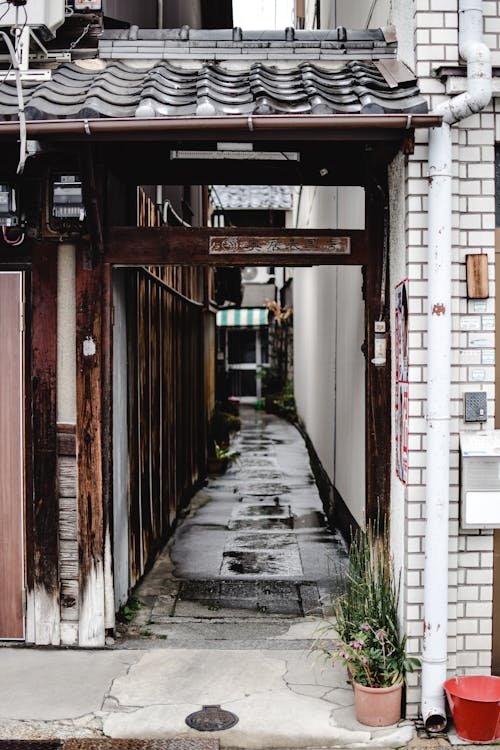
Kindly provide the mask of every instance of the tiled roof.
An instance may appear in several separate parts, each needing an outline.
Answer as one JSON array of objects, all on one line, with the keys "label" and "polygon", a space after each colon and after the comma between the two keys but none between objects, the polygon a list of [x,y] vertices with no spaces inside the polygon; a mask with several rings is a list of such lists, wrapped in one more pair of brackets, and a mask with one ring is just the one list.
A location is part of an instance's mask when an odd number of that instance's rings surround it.
[{"label": "tiled roof", "polygon": [[[305,61],[295,64],[266,64],[240,58],[238,65],[231,63],[162,61],[139,64],[97,60],[64,64],[55,70],[50,81],[39,83],[23,82],[26,116],[30,120],[66,118],[134,118],[174,116],[252,114],[419,114],[428,112],[427,103],[420,94],[413,76],[402,63],[392,62],[392,75],[383,63],[371,61],[321,64]],[[5,79],[0,85],[0,119],[7,120],[19,118],[15,81]]]},{"label": "tiled roof", "polygon": [[213,185],[212,201],[216,209],[233,210],[288,210],[292,208],[293,202],[292,188],[288,186],[250,185]]}]

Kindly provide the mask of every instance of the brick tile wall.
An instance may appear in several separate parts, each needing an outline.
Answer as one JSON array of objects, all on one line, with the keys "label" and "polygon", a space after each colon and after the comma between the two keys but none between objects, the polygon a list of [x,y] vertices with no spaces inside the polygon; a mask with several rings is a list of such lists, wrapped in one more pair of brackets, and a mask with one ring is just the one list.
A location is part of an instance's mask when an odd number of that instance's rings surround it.
[{"label": "brick tile wall", "polygon": [[[494,352],[494,268],[495,184],[494,180],[495,110],[492,103],[485,112],[471,117],[453,128],[453,151],[454,165],[453,194],[452,379],[451,429],[452,439],[449,538],[449,670],[489,674],[491,663],[491,641],[493,540],[492,531],[462,531],[459,526],[459,469],[458,434],[460,430],[493,428],[495,408],[494,397],[495,368],[492,359]],[[415,152],[406,162],[405,232],[410,303],[409,339],[410,353],[410,467],[405,507],[407,532],[405,604],[408,651],[413,654],[421,654],[423,611],[422,581],[424,554],[426,407],[426,354],[425,350],[427,267],[427,132],[417,130]],[[439,65],[458,63],[457,0],[414,0],[416,68],[420,87],[434,107],[445,98],[444,86],[432,73]],[[466,301],[465,254],[476,252],[488,253],[491,298],[484,301]],[[483,2],[485,40],[492,50],[494,64],[500,64],[500,2],[488,0]],[[484,425],[463,423],[463,393],[477,390],[486,390],[488,401],[488,422]],[[410,675],[408,695],[408,716],[416,716],[419,710],[418,675]],[[473,345],[479,334],[485,341],[479,348]],[[467,330],[470,325],[478,326],[476,331]]]}]

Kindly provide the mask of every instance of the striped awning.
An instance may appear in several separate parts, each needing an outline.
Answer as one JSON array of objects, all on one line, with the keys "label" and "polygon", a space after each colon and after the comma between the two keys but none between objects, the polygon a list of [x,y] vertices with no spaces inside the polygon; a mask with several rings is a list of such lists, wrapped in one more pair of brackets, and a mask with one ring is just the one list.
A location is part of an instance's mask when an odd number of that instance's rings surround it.
[{"label": "striped awning", "polygon": [[229,309],[219,310],[216,315],[216,320],[217,326],[238,326],[240,327],[263,326],[268,324],[268,310],[265,308],[243,308],[239,309]]}]

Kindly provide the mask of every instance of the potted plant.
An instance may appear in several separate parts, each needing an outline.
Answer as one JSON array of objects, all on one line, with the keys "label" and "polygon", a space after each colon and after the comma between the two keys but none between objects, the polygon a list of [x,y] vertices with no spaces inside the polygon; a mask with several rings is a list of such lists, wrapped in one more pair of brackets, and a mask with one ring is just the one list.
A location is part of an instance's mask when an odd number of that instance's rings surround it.
[{"label": "potted plant", "polygon": [[[237,414],[222,410],[222,405],[217,402],[208,427],[208,448],[207,469],[208,473],[224,473],[227,467],[229,462],[235,460],[239,457],[239,453],[235,451],[231,451],[229,447],[232,433],[240,429],[241,425],[241,420]],[[237,405],[233,403],[228,406],[234,411],[237,411]]]},{"label": "potted plant", "polygon": [[231,451],[228,446],[221,446],[215,441],[213,441],[213,455],[210,455],[207,460],[207,468],[209,473],[224,473],[226,470],[229,462],[234,461],[239,457],[240,453],[236,451]]},{"label": "potted plant", "polygon": [[398,620],[398,609],[400,585],[394,574],[393,562],[388,551],[387,533],[379,537],[375,532],[375,526],[370,524],[366,530],[356,533],[349,551],[349,568],[345,577],[344,590],[333,603],[333,617],[318,628],[318,638],[313,647],[327,662],[341,661],[346,667],[354,688],[356,717],[360,722],[373,726],[384,726],[395,723],[400,719],[402,690],[407,674],[419,666],[419,660],[406,654],[406,634],[401,635]]}]

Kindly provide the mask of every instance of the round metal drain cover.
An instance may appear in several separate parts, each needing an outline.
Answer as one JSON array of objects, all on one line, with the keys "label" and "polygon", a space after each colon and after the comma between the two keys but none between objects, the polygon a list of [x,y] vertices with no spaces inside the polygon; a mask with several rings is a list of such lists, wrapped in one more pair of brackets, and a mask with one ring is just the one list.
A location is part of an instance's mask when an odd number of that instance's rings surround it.
[{"label": "round metal drain cover", "polygon": [[202,709],[191,714],[186,717],[185,721],[188,726],[199,731],[217,731],[229,729],[238,723],[239,719],[235,714],[227,710],[221,709],[220,705],[205,705]]}]

